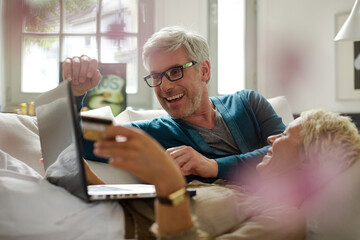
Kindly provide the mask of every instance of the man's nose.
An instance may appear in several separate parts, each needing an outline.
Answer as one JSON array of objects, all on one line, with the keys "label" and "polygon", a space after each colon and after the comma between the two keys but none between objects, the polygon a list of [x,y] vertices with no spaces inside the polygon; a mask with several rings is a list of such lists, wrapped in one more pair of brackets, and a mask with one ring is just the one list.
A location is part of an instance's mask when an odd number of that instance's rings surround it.
[{"label": "man's nose", "polygon": [[160,86],[160,87],[162,91],[167,91],[172,88],[173,84],[173,82],[168,79],[164,73],[162,76],[162,82]]}]

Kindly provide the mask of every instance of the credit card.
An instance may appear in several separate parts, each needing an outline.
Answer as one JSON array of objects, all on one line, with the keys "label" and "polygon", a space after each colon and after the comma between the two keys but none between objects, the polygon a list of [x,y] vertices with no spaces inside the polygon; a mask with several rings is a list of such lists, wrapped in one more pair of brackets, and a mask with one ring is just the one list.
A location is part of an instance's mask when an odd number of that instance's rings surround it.
[{"label": "credit card", "polygon": [[93,141],[98,141],[102,139],[103,133],[105,131],[106,127],[110,126],[112,124],[112,120],[100,118],[81,116],[82,122],[82,130],[84,139],[90,140]]}]

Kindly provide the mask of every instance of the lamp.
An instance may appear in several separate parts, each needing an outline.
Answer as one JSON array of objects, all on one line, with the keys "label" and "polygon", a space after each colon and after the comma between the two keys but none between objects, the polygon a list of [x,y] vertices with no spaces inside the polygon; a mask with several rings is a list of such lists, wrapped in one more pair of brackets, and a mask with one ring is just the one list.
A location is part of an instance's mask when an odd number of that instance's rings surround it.
[{"label": "lamp", "polygon": [[336,41],[343,40],[359,41],[360,39],[360,4],[359,0],[356,0],[356,1],[349,16],[337,34],[334,40]]}]

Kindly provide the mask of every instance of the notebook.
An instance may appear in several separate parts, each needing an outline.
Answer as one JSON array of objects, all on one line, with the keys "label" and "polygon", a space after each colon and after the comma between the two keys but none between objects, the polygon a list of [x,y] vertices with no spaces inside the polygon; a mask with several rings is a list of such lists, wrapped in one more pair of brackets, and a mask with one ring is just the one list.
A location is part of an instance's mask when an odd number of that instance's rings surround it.
[{"label": "notebook", "polygon": [[38,124],[40,140],[45,171],[45,177],[51,183],[64,188],[75,196],[87,201],[112,200],[143,198],[154,198],[156,194],[154,185],[146,184],[142,184],[137,178],[133,177],[135,183],[119,184],[97,185],[87,185],[82,152],[81,132],[79,116],[76,110],[75,99],[72,92],[71,80],[60,82],[60,85],[54,89],[44,93],[37,97],[35,101],[35,107]]}]

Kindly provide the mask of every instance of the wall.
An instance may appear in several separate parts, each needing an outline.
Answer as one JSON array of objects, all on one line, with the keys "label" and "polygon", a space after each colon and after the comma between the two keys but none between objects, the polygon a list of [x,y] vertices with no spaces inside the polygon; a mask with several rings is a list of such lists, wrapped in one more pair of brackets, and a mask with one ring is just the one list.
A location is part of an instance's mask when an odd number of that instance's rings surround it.
[{"label": "wall", "polygon": [[4,28],[3,23],[3,0],[0,0],[0,19],[2,19],[2,21],[0,21],[0,105],[2,106],[2,110],[5,104],[5,75],[4,70],[5,72],[4,65],[4,46],[3,41],[4,43],[3,36],[5,36],[5,34],[3,32]]},{"label": "wall", "polygon": [[155,0],[155,32],[166,26],[179,25],[191,30],[198,32],[201,36],[208,36],[208,7],[207,0],[182,0],[181,3],[177,0]]},{"label": "wall", "polygon": [[360,100],[342,101],[338,100],[336,95],[335,44],[333,40],[336,34],[335,25],[335,14],[350,12],[355,0],[270,0],[258,0],[258,90],[266,97],[271,97],[279,95],[284,95],[288,98],[294,113],[313,108],[323,108],[327,110],[348,113],[360,113]]},{"label": "wall", "polygon": [[[205,37],[208,37],[208,0],[180,0],[155,0],[155,31],[157,31],[164,27],[178,25],[186,28],[186,29],[194,31]],[[153,96],[153,107],[156,108],[161,108],[161,107],[156,98],[156,96]]]}]

